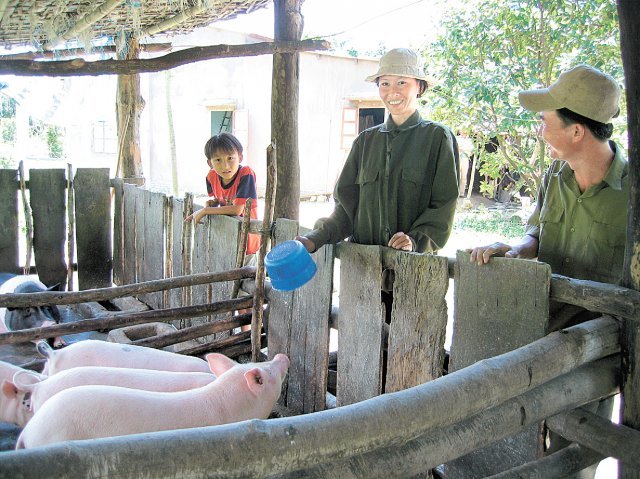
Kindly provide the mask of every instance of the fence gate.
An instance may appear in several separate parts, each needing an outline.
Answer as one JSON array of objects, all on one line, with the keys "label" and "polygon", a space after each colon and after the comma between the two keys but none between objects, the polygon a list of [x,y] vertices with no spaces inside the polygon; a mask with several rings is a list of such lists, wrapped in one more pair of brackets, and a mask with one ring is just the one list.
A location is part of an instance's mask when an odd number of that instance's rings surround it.
[{"label": "fence gate", "polygon": [[[548,319],[551,272],[549,265],[534,261],[498,258],[492,258],[488,264],[481,266],[471,262],[469,253],[458,252],[455,270],[455,315],[450,362],[450,372],[454,372],[483,359],[502,354],[528,344],[545,336]],[[541,426],[536,425],[516,435],[462,457],[445,465],[445,477],[465,479],[484,478],[539,458],[542,452]]]}]

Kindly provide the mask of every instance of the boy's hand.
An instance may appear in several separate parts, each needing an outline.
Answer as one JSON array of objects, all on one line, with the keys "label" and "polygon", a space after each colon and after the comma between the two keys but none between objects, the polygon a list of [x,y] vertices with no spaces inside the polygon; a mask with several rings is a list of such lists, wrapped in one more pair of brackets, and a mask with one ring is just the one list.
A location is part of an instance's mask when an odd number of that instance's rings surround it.
[{"label": "boy's hand", "polygon": [[202,222],[202,218],[206,215],[205,210],[205,208],[202,208],[189,215],[185,218],[185,222],[189,222],[194,221],[195,224],[201,224]]}]

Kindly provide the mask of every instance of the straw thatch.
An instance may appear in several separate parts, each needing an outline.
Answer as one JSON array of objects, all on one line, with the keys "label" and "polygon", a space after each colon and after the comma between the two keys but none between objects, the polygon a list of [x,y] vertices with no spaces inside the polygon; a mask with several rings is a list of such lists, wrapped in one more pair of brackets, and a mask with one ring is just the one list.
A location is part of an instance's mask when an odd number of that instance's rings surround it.
[{"label": "straw thatch", "polygon": [[67,41],[77,40],[79,46],[89,49],[93,40],[102,39],[112,44],[115,39],[126,34],[143,40],[152,35],[185,33],[218,20],[234,18],[238,14],[247,13],[270,4],[270,0],[103,0],[98,2],[89,0],[0,0],[0,46],[6,48],[29,46],[38,50],[51,49]]}]

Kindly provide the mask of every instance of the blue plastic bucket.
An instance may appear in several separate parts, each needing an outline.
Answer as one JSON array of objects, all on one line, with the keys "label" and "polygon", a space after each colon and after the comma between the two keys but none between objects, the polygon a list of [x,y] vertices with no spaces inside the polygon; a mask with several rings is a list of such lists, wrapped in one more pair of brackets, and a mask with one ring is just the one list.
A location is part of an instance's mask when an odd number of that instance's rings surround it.
[{"label": "blue plastic bucket", "polygon": [[265,265],[273,288],[277,290],[286,291],[290,291],[299,288],[308,282],[316,273],[317,267],[311,256],[302,243],[296,240],[290,240],[279,244],[268,253],[265,258]]}]

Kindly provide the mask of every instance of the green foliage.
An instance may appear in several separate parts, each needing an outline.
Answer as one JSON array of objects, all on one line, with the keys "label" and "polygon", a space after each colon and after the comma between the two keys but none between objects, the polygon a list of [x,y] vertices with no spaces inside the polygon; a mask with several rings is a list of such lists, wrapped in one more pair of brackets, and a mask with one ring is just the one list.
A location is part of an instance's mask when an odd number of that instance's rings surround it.
[{"label": "green foliage", "polygon": [[494,210],[487,210],[483,211],[476,211],[465,213],[457,212],[454,224],[454,230],[463,230],[487,233],[494,233],[507,238],[519,238],[524,235],[525,227],[523,220],[517,215],[511,213]]},{"label": "green foliage", "polygon": [[14,144],[16,140],[16,125],[14,119],[0,119],[1,135],[2,141],[5,143]]},{"label": "green foliage", "polygon": [[[452,12],[444,23],[444,34],[423,52],[428,72],[439,80],[428,100],[432,108],[432,116],[474,139],[477,145],[484,145],[490,138],[497,138],[499,143],[498,155],[490,158],[482,148],[478,148],[485,173],[496,183],[508,168],[515,182],[514,188],[524,187],[535,194],[549,161],[536,136],[537,124],[534,114],[525,111],[519,106],[517,95],[519,90],[547,86],[557,78],[561,72],[579,63],[587,63],[610,73],[622,83],[622,78],[616,6],[614,0],[484,0]],[[490,195],[495,189],[486,183],[484,191]]]},{"label": "green foliage", "polygon": [[47,143],[49,150],[49,156],[52,158],[62,158],[64,155],[63,146],[61,138],[62,134],[58,126],[48,126],[46,135],[47,139]]},{"label": "green foliage", "polygon": [[17,103],[16,100],[3,94],[0,94],[0,118],[15,118],[16,112],[16,107]]},{"label": "green foliage", "polygon": [[7,157],[0,156],[0,169],[4,169],[13,168],[13,161],[9,158],[5,158]]}]

